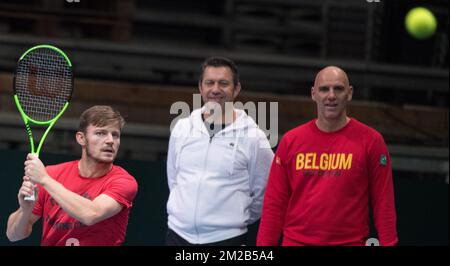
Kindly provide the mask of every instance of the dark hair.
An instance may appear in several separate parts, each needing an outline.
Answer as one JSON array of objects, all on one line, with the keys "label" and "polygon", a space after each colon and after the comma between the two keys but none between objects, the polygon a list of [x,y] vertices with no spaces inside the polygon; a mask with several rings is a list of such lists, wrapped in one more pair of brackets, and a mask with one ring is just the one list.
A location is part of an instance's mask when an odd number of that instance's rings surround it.
[{"label": "dark hair", "polygon": [[237,86],[239,82],[239,75],[237,67],[235,63],[230,59],[223,57],[217,56],[213,56],[215,57],[210,57],[206,59],[203,63],[201,67],[201,73],[199,78],[199,82],[200,84],[203,80],[203,76],[204,72],[207,67],[229,67],[232,72],[233,76],[233,80],[234,86]]},{"label": "dark hair", "polygon": [[125,124],[125,120],[119,112],[110,106],[98,105],[90,108],[84,111],[80,117],[78,131],[86,133],[86,128],[90,125],[101,127],[112,124],[117,122],[121,131]]}]

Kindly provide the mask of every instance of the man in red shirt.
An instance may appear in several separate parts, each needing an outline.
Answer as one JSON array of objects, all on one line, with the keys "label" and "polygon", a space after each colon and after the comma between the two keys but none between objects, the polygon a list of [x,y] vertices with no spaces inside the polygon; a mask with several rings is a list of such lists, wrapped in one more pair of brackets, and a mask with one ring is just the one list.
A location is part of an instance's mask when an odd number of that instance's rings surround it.
[{"label": "man in red shirt", "polygon": [[273,161],[265,194],[261,220],[257,238],[257,245],[278,245],[282,235],[282,245],[364,245],[369,235],[369,205],[373,212],[375,225],[381,245],[394,245],[398,243],[391,163],[388,151],[382,136],[376,131],[353,118],[347,116],[347,105],[352,99],[353,88],[349,84],[348,77],[341,68],[330,66],[323,69],[317,74],[314,85],[311,90],[311,96],[317,107],[318,118],[289,131],[281,140]]},{"label": "man in red shirt", "polygon": [[[125,238],[129,212],[132,206],[132,202],[137,192],[137,181],[122,168],[113,164],[120,145],[120,134],[125,122],[119,112],[108,106],[95,106],[86,110],[80,117],[79,129],[75,138],[82,148],[82,154],[80,160],[45,167],[38,157],[28,154],[25,164],[25,173],[24,180],[18,194],[19,209],[9,216],[7,228],[7,236],[10,241],[16,241],[26,238],[31,234],[33,224],[42,217],[43,225],[41,245],[100,245],[105,246],[122,244]],[[35,189],[39,192],[36,201],[26,201],[23,197],[31,195]]]}]

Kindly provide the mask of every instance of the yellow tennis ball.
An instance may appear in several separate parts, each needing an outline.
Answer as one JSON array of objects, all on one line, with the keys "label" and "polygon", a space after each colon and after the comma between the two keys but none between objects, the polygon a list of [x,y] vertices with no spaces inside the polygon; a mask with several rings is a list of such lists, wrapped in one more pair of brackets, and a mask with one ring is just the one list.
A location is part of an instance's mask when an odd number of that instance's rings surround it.
[{"label": "yellow tennis ball", "polygon": [[405,24],[406,28],[410,35],[418,39],[427,39],[433,35],[437,27],[437,22],[435,17],[431,11],[423,7],[417,7],[410,10],[407,14],[405,18]]}]

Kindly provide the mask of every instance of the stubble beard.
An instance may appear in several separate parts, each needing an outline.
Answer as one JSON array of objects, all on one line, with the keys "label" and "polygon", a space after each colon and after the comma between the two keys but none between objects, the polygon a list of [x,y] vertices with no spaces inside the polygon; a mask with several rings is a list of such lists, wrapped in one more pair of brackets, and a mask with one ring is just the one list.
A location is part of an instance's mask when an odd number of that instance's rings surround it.
[{"label": "stubble beard", "polygon": [[97,163],[102,164],[109,164],[114,162],[116,155],[113,156],[111,160],[103,160],[99,158],[96,158],[90,151],[90,145],[87,139],[86,140],[86,154],[87,158],[93,160]]}]

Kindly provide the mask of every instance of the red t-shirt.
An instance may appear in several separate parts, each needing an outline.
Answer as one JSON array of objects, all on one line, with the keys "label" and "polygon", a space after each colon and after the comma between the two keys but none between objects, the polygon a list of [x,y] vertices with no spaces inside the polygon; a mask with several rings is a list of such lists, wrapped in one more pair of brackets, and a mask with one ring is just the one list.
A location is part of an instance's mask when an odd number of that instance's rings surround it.
[{"label": "red t-shirt", "polygon": [[42,232],[41,245],[46,246],[53,246],[78,245],[87,246],[100,245],[104,246],[115,245],[121,245],[124,241],[128,222],[129,212],[132,206],[132,202],[137,192],[137,182],[130,174],[121,167],[113,165],[112,170],[100,178],[86,178],[79,175],[78,170],[78,160],[46,167],[48,174],[54,179],[60,183],[67,189],[88,199],[93,200],[102,193],[114,199],[123,206],[122,210],[116,215],[90,226],[86,226],[68,215],[41,185],[39,191],[38,199],[33,210],[34,215],[42,217],[43,221],[43,228]]},{"label": "red t-shirt", "polygon": [[280,143],[272,164],[265,195],[261,221],[257,239],[257,245],[277,245],[282,233],[283,235],[283,245],[364,245],[369,233],[369,205],[373,211],[375,225],[381,245],[393,245],[397,244],[396,217],[390,157],[382,136],[378,132],[352,118],[346,126],[335,132],[328,133],[321,131],[313,120],[286,133]]}]

